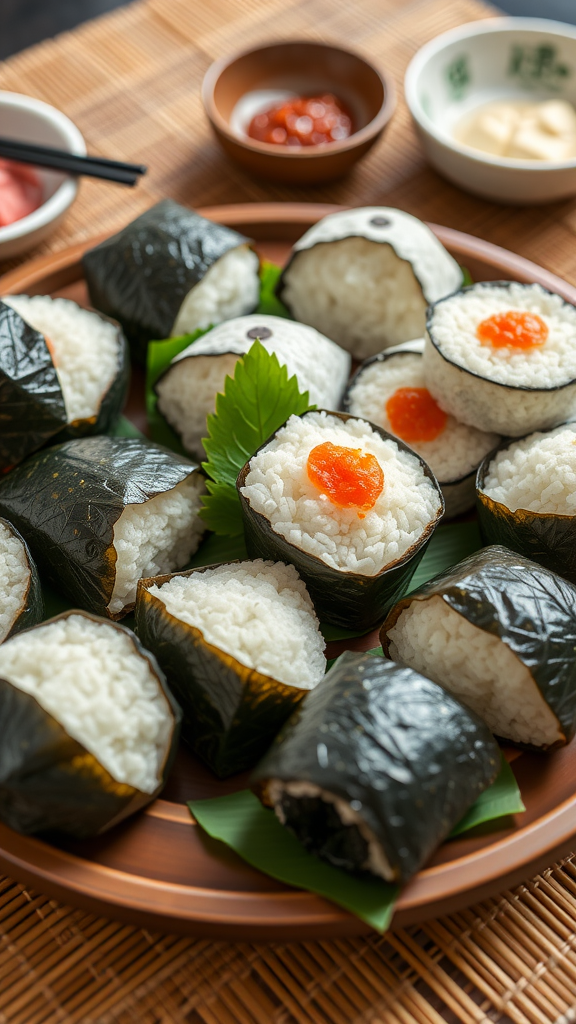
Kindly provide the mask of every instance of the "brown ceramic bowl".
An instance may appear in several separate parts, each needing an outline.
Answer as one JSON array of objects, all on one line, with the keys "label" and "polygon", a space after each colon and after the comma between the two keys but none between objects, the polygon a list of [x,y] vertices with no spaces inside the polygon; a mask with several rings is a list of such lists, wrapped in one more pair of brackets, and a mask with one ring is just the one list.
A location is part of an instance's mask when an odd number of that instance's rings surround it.
[{"label": "brown ceramic bowl", "polygon": [[[395,109],[394,83],[388,74],[377,69],[361,56],[338,46],[309,41],[286,41],[261,46],[215,62],[209,69],[204,79],[202,93],[205,110],[217,137],[226,153],[254,175],[291,184],[305,184],[330,180],[344,175],[374,144],[383,132]],[[261,93],[270,90],[307,95],[331,92],[350,107],[356,129],[350,138],[321,145],[298,148],[260,142],[247,137],[246,127],[264,98]],[[284,97],[271,95],[270,104]]]}]

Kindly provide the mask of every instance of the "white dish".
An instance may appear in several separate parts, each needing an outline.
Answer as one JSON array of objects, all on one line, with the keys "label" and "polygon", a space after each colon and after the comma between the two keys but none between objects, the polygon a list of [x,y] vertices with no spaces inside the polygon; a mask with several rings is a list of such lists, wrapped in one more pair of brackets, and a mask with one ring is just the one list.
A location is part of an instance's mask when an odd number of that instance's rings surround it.
[{"label": "white dish", "polygon": [[[86,155],[86,145],[79,130],[68,117],[55,108],[37,99],[16,93],[0,91],[0,136],[51,146],[81,155]],[[74,200],[78,190],[78,180],[64,173],[36,168],[42,184],[44,201],[40,207],[27,216],[9,225],[0,227],[0,259],[7,259],[20,254],[36,245],[54,230]]]},{"label": "white dish", "polygon": [[455,140],[453,133],[456,124],[474,109],[494,100],[519,100],[531,102],[555,98],[564,98],[576,106],[576,27],[557,22],[534,18],[495,18],[469,23],[438,36],[419,50],[408,67],[404,83],[406,100],[430,162],[444,176],[466,190],[489,199],[516,204],[542,203],[560,199],[576,193],[576,158],[560,162],[515,159],[483,153]]}]

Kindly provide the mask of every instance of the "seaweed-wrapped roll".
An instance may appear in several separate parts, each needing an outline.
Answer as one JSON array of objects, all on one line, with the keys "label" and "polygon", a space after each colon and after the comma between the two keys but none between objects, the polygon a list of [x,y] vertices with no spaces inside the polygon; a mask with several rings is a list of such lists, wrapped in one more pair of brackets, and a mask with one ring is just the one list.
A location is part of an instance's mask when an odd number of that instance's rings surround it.
[{"label": "seaweed-wrapped roll", "polygon": [[443,499],[437,483],[428,466],[407,446],[371,423],[339,413],[315,411],[291,417],[258,451],[240,472],[237,483],[241,501],[247,547],[249,555],[293,563],[306,585],[320,619],[352,630],[368,630],[382,619],[387,609],[403,593],[443,512]]},{"label": "seaweed-wrapped roll", "polygon": [[296,320],[309,324],[347,349],[358,359],[364,359],[389,346],[423,336],[427,305],[461,288],[463,280],[462,270],[425,224],[407,213],[389,207],[367,207],[343,211],[326,216],[304,234],[295,245],[278,285],[278,294]]},{"label": "seaweed-wrapped roll", "polygon": [[521,440],[504,443],[492,456],[485,458],[478,472],[477,493],[478,514],[482,533],[488,543],[499,543],[521,553],[576,584],[576,423],[568,423],[547,432],[532,434]]},{"label": "seaweed-wrapped roll", "polygon": [[43,603],[40,583],[36,567],[25,542],[16,529],[6,520],[0,518],[0,643],[15,633],[34,625],[43,618]]},{"label": "seaweed-wrapped roll", "polygon": [[0,474],[5,473],[54,437],[67,423],[67,415],[63,392],[51,354],[43,334],[33,328],[11,307],[0,300]]},{"label": "seaweed-wrapped roll", "polygon": [[457,516],[474,505],[476,471],[480,461],[498,444],[498,435],[484,432],[459,422],[442,410],[427,389],[422,364],[423,340],[416,340],[387,350],[365,361],[357,371],[344,396],[343,406],[351,415],[362,417],[380,426],[405,442],[426,461],[439,481],[446,505],[446,517]]},{"label": "seaweed-wrapped roll", "polygon": [[85,609],[117,619],[134,606],[138,578],[182,568],[197,548],[205,528],[198,514],[205,483],[197,465],[145,440],[102,436],[69,441],[33,455],[0,482],[0,511],[23,533],[42,572],[55,588]]},{"label": "seaweed-wrapped roll", "polygon": [[7,640],[0,648],[0,820],[23,833],[54,830],[82,837],[103,832],[154,799],[165,783],[177,747],[180,712],[153,657],[141,647],[131,630],[79,611],[70,611]]},{"label": "seaweed-wrapped roll", "polygon": [[221,778],[253,766],[264,752],[297,703],[323,678],[325,671],[324,642],[308,593],[293,566],[255,560],[198,569],[189,572],[139,581],[136,611],[137,632],[145,646],[155,654],[184,711],[183,737]]},{"label": "seaweed-wrapped roll", "polygon": [[452,567],[397,603],[385,620],[380,635],[385,654],[408,665],[444,686],[482,717],[494,734],[531,749],[546,749],[567,743],[576,731],[576,589],[562,578],[502,546],[489,546]]},{"label": "seaweed-wrapped roll", "polygon": [[538,285],[501,281],[475,284],[437,303],[429,310],[424,358],[424,371],[428,389],[444,411],[476,429],[517,437],[536,430],[545,430],[571,418],[576,412],[576,307]]},{"label": "seaweed-wrapped roll", "polygon": [[259,298],[259,260],[248,239],[234,230],[208,220],[171,200],[162,200],[130,223],[124,229],[84,254],[82,261],[91,301],[95,308],[118,320],[123,326],[135,358],[145,363],[148,340],[182,335],[252,311],[257,306]]},{"label": "seaweed-wrapped roll", "polygon": [[[116,422],[125,402],[129,379],[129,361],[127,343],[119,325],[66,299],[44,296],[10,295],[1,300],[44,338],[62,393],[66,414],[66,425],[60,429],[55,440],[62,441],[72,437],[106,432]],[[23,419],[23,430],[27,429],[26,419]]]},{"label": "seaweed-wrapped roll", "polygon": [[266,803],[272,805],[280,821],[293,832],[308,850],[346,871],[377,875],[389,881],[405,882],[416,873],[500,771],[500,751],[489,730],[477,716],[438,685],[409,668],[373,656],[346,652],[294,713],[252,775],[251,783]]},{"label": "seaweed-wrapped roll", "polygon": [[338,408],[349,375],[351,360],[347,352],[312,328],[275,316],[255,314],[229,320],[214,328],[173,359],[168,369],[155,384],[159,410],[182,440],[184,448],[197,457],[204,458],[202,438],[206,436],[206,417],[214,411],[216,394],[223,391],[226,375],[233,376],[236,362],[241,355],[247,352],[257,338],[271,352],[275,353],[281,365],[286,365],[289,376],[296,375],[301,391],[309,391],[310,403],[327,408]]}]

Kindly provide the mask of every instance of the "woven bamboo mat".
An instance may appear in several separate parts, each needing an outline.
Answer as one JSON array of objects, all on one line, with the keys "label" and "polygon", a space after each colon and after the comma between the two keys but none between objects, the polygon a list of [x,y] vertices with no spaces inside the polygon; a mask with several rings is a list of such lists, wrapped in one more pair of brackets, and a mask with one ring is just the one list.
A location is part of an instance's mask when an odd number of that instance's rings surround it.
[{"label": "woven bamboo mat", "polygon": [[576,866],[570,858],[529,883],[457,915],[379,938],[291,944],[234,944],[159,935],[100,919],[62,906],[9,881],[0,882],[0,1021],[15,1024],[267,1024],[438,1024],[444,1022],[520,1024],[569,1024],[576,1019]]},{"label": "woven bamboo mat", "polygon": [[[78,200],[58,232],[33,255],[56,250],[119,226],[165,195],[194,206],[258,200],[305,200],[357,204],[386,203],[507,246],[576,283],[576,201],[522,211],[476,200],[445,183],[425,165],[401,95],[402,74],[413,52],[428,39],[450,27],[492,13],[476,0],[226,0],[140,0],[127,7],[17,55],[0,66],[0,88],[31,94],[59,106],[80,126],[91,152],[149,163],[150,173],[135,190],[83,181]],[[153,934],[66,908],[7,879],[0,881],[0,1024],[363,1024],[439,1024],[443,1021],[571,1024],[576,1021],[576,863],[570,858],[529,883],[460,914],[382,938],[278,945],[233,944]],[[225,160],[209,134],[200,105],[199,86],[206,68],[214,58],[259,40],[300,36],[346,41],[388,67],[396,78],[400,103],[385,138],[349,178],[324,188],[292,189],[255,182]]]}]

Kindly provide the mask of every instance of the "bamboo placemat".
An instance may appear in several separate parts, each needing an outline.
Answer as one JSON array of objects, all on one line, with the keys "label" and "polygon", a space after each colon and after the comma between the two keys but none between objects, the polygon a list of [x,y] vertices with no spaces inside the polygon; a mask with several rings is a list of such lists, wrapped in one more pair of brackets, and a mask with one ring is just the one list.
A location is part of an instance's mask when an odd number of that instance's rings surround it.
[{"label": "bamboo placemat", "polygon": [[[426,40],[451,27],[492,13],[476,0],[222,0],[140,0],[127,7],[21,53],[0,65],[0,88],[32,94],[61,108],[80,126],[91,152],[150,164],[150,175],[133,191],[86,181],[65,223],[34,255],[55,250],[118,227],[166,194],[191,206],[272,199],[396,205],[422,217],[475,234],[510,248],[576,283],[576,202],[526,210],[501,207],[477,200],[448,185],[425,165],[401,95],[402,77],[409,58]],[[575,1024],[576,1020],[576,864],[570,858],[527,884],[454,916],[379,938],[279,945],[234,944],[152,934],[65,907],[7,879],[0,880],[0,1024],[307,1024],[439,1024],[443,1021]],[[393,72],[399,92],[399,108],[383,141],[347,180],[324,187],[293,189],[253,181],[224,158],[209,133],[201,107],[198,88],[206,68],[214,58],[264,39],[298,37],[345,40]]]},{"label": "bamboo placemat", "polygon": [[259,1024],[438,1024],[444,1022],[520,1024],[571,1024],[576,1018],[576,866],[570,858],[525,885],[454,916],[382,937],[293,944],[234,944],[155,934],[104,920],[57,904],[7,880],[0,882],[0,1021],[12,1024]]}]

